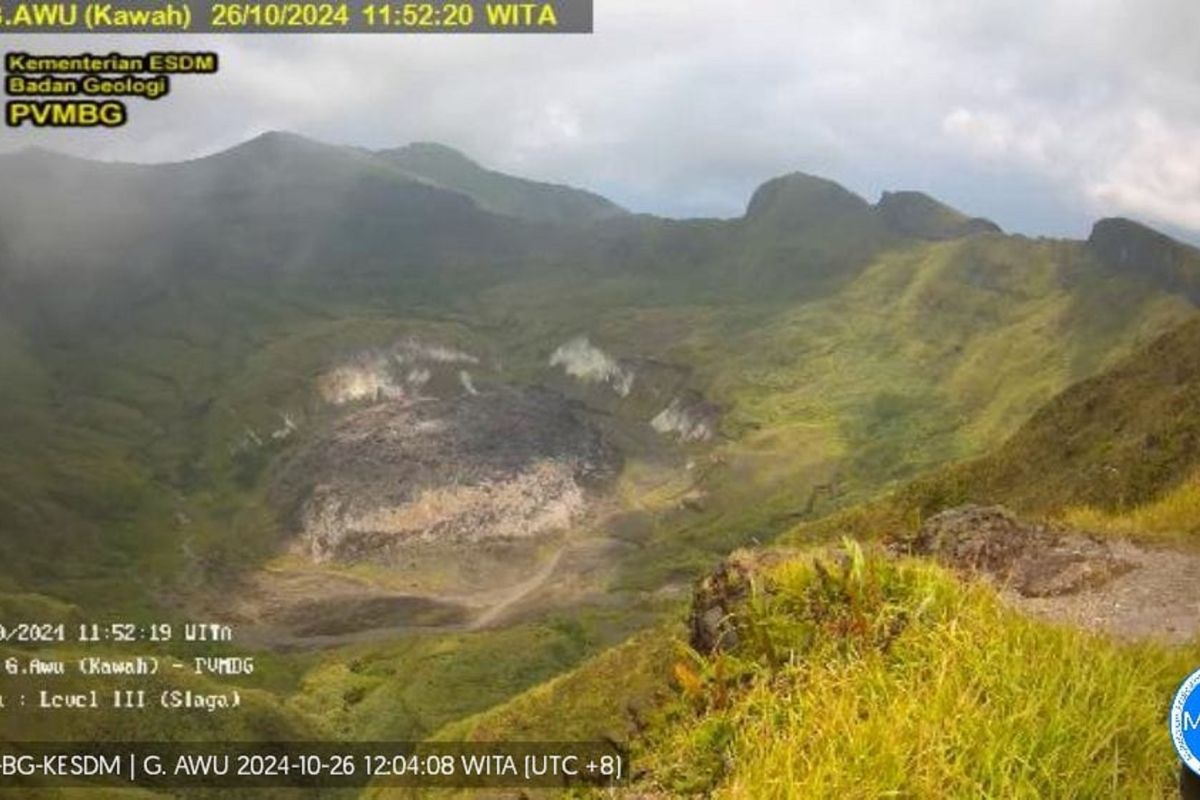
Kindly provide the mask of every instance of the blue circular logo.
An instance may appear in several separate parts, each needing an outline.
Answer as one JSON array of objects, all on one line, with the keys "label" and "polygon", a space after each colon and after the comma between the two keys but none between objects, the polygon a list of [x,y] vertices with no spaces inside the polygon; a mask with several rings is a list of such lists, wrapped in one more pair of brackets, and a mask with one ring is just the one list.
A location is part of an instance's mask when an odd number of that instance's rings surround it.
[{"label": "blue circular logo", "polygon": [[1180,759],[1193,772],[1200,776],[1200,668],[1186,678],[1176,692],[1172,703],[1169,720],[1172,741]]}]

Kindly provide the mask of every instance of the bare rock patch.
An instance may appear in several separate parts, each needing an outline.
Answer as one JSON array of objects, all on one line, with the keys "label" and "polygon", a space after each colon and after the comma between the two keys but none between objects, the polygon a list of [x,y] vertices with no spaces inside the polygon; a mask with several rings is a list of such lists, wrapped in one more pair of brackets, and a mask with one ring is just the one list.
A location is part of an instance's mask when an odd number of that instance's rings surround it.
[{"label": "bare rock patch", "polygon": [[1054,525],[1024,521],[1003,507],[969,505],[941,512],[927,520],[909,545],[912,553],[928,556],[956,570],[984,574],[1026,598],[1066,595],[1100,587],[1134,568],[1135,563],[1120,553],[1110,540]]}]

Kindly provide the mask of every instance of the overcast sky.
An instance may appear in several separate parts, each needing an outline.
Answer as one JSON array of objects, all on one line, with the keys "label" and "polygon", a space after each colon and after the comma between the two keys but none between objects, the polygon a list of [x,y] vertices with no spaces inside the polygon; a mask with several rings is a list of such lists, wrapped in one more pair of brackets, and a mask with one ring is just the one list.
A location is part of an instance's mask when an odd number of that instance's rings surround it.
[{"label": "overcast sky", "polygon": [[382,147],[429,139],[458,147],[489,167],[592,188],[635,210],[680,216],[740,214],[753,187],[775,175],[798,169],[830,177],[874,200],[882,189],[914,187],[1022,233],[1084,236],[1096,217],[1121,213],[1200,239],[1200,3],[1195,0],[770,0],[596,0],[596,32],[589,36],[249,36],[156,38],[0,37],[2,49],[138,52],[166,47],[218,50],[224,60],[220,75],[178,77],[171,96],[155,103],[133,101],[131,125],[119,132],[50,133],[0,129],[0,150],[38,144],[93,157],[143,161],[175,160],[210,153],[270,129],[291,130],[330,142]]}]

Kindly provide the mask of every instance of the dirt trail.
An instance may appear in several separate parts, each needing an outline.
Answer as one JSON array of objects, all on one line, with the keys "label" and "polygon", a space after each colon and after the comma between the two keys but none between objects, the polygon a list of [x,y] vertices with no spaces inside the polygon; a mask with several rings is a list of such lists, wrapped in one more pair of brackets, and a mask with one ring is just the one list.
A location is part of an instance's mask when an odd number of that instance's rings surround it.
[{"label": "dirt trail", "polygon": [[1027,597],[1009,589],[1004,592],[1005,597],[1017,607],[1039,618],[1070,623],[1088,629],[1105,632],[1124,639],[1149,639],[1175,644],[1185,643],[1200,634],[1200,554],[1167,549],[1152,549],[1124,541],[1112,542],[1113,552],[1132,565],[1132,569],[1102,585],[1067,595],[1044,597]]},{"label": "dirt trail", "polygon": [[1126,540],[1099,536],[1053,524],[1029,522],[1000,507],[966,506],[945,511],[927,520],[906,550],[931,557],[957,570],[987,577],[999,586],[1003,597],[1013,606],[1035,617],[1069,624],[1129,640],[1153,640],[1178,645],[1200,636],[1200,552],[1140,544]]},{"label": "dirt trail", "polygon": [[542,587],[551,578],[567,548],[563,546],[533,575],[527,580],[509,589],[506,594],[495,602],[468,625],[468,629],[477,630],[489,627],[501,618],[510,608]]},{"label": "dirt trail", "polygon": [[553,577],[569,547],[565,543],[540,564],[536,572],[520,582],[474,595],[444,595],[439,597],[393,593],[361,579],[320,573],[282,573],[261,580],[245,599],[237,620],[242,641],[259,647],[282,650],[330,648],[378,640],[416,631],[478,630],[495,625],[524,600],[545,587]]}]

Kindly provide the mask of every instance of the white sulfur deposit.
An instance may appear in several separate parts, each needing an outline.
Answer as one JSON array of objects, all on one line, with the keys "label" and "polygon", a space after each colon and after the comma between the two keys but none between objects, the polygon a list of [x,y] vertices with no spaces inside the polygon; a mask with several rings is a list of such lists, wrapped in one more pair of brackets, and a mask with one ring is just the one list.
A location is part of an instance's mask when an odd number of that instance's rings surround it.
[{"label": "white sulfur deposit", "polygon": [[[481,362],[473,355],[451,347],[425,342],[411,337],[396,343],[387,349],[362,352],[330,370],[318,379],[317,387],[325,402],[335,405],[343,405],[361,401],[372,402],[404,399],[411,395],[416,395],[434,379],[434,371],[440,366],[459,365],[477,365]],[[461,377],[466,372],[460,372],[460,381],[469,393],[474,389],[469,377],[464,381]]]},{"label": "white sulfur deposit", "polygon": [[362,357],[354,363],[338,366],[318,378],[318,391],[327,403],[338,405],[364,400],[370,401],[399,399],[404,396],[404,391],[395,381],[387,363],[382,357]]},{"label": "white sulfur deposit", "polygon": [[427,384],[432,379],[432,374],[430,370],[421,367],[417,367],[410,370],[406,378],[407,384],[415,389],[419,389]]},{"label": "white sulfur deposit", "polygon": [[632,389],[634,378],[634,373],[620,365],[616,360],[600,349],[592,345],[586,336],[579,336],[560,346],[551,356],[549,361],[550,367],[562,366],[568,375],[586,383],[607,383],[620,397],[627,397]]},{"label": "white sulfur deposit", "polygon": [[655,431],[663,435],[676,434],[680,440],[688,442],[706,441],[715,436],[711,421],[700,414],[694,413],[683,405],[678,399],[674,399],[670,404],[651,420],[651,425]]},{"label": "white sulfur deposit", "polygon": [[476,365],[480,363],[478,358],[468,353],[454,348],[436,344],[425,343],[415,338],[411,337],[396,344],[393,349],[393,355],[398,363],[413,363],[430,362],[438,364],[465,364]]}]

